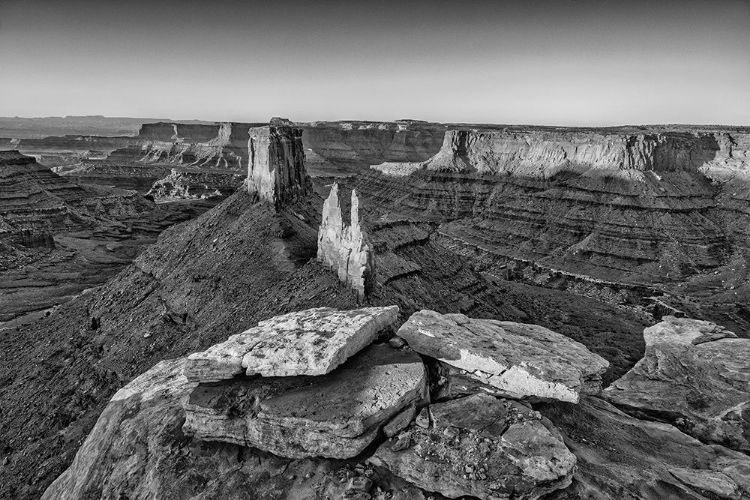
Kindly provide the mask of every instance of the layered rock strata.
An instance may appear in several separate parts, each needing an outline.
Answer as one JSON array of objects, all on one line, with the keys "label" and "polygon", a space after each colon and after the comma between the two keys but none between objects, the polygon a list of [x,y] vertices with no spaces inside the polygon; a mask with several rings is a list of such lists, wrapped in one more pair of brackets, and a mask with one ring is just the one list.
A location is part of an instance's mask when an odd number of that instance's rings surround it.
[{"label": "layered rock strata", "polygon": [[93,227],[97,221],[80,210],[76,210],[75,206],[83,203],[86,198],[92,196],[80,187],[57,175],[47,168],[37,163],[35,159],[21,154],[16,151],[0,152],[0,240],[28,246],[52,246],[50,242],[52,234],[66,230],[71,231]]},{"label": "layered rock strata", "polygon": [[582,394],[597,393],[601,388],[601,376],[609,366],[608,362],[579,343],[541,326],[501,321],[472,319],[460,314],[440,314],[433,311],[424,310],[414,314],[398,329],[398,335],[407,341],[413,350],[461,370],[461,374],[479,383],[491,386],[487,391],[513,398],[528,398],[558,400],[577,403]]},{"label": "layered rock strata", "polygon": [[318,260],[337,272],[340,281],[353,288],[361,300],[369,292],[374,284],[375,277],[374,260],[368,237],[363,231],[359,215],[359,200],[355,190],[351,195],[351,206],[350,225],[343,222],[338,184],[334,183],[331,189],[330,193],[323,206],[322,220],[318,235]]},{"label": "layered rock strata", "polygon": [[399,166],[388,164],[362,173],[356,186],[358,192],[379,204],[441,223],[438,232],[441,237],[488,261],[481,264],[490,272],[499,271],[506,263],[518,259],[529,260],[549,267],[609,280],[643,283],[678,277],[722,264],[729,248],[750,248],[747,230],[750,217],[736,199],[747,191],[738,185],[747,182],[749,141],[744,133],[659,131],[634,133],[616,131],[536,130],[455,130],[447,132],[441,151],[416,169],[412,162]]},{"label": "layered rock strata", "polygon": [[426,397],[426,372],[419,356],[409,351],[398,351],[387,345],[376,345],[365,349],[332,373],[316,377],[303,376],[289,377],[261,377],[241,378],[216,384],[201,384],[192,393],[185,407],[186,421],[182,431],[199,439],[228,442],[260,448],[285,457],[298,458],[310,456],[349,458],[358,455],[374,440],[381,426],[391,417],[410,404],[420,401]]},{"label": "layered rock strata", "polygon": [[575,456],[566,448],[559,433],[547,427],[539,414],[516,402],[498,399],[488,395],[476,394],[466,398],[430,405],[424,420],[418,420],[409,427],[379,447],[370,462],[387,468],[395,474],[428,491],[438,492],[450,498],[470,496],[486,500],[500,498],[535,499],[571,483],[576,461]]},{"label": "layered rock strata", "polygon": [[380,333],[390,327],[397,320],[398,306],[365,308],[348,311],[341,311],[329,308],[319,308],[291,313],[262,321],[255,327],[233,336],[226,341],[215,345],[205,351],[189,355],[185,372],[190,381],[213,382],[229,379],[239,374],[270,376],[322,375],[330,372],[356,353],[373,342]]},{"label": "layered rock strata", "polygon": [[705,442],[716,443],[749,453],[750,446],[750,339],[742,339],[710,322],[665,316],[663,321],[643,331],[646,347],[644,357],[632,370],[611,385],[603,394],[606,399],[628,412],[672,423],[688,434]]},{"label": "layered rock strata", "polygon": [[273,125],[250,128],[247,148],[249,157],[248,164],[247,182],[249,192],[257,194],[261,199],[278,207],[282,204],[288,203],[305,195],[312,190],[311,182],[305,169],[301,130],[285,125]]}]

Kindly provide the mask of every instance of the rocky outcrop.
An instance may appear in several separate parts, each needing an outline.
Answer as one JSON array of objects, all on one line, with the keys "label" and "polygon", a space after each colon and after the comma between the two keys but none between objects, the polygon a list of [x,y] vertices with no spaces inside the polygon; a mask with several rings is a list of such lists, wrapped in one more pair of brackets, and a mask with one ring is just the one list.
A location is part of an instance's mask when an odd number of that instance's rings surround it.
[{"label": "rocky outcrop", "polygon": [[590,352],[581,344],[541,326],[500,321],[471,319],[461,314],[440,314],[433,311],[424,310],[412,315],[398,331],[398,335],[407,341],[412,349],[463,371],[458,373],[490,387],[487,391],[513,398],[530,398],[578,402],[580,395],[598,392],[601,388],[601,376],[609,366],[608,362],[599,356]]},{"label": "rocky outcrop", "polygon": [[311,182],[305,169],[301,130],[285,125],[272,124],[268,126],[251,128],[249,132],[250,137],[247,143],[247,149],[249,155],[247,181],[249,192],[257,194],[261,199],[278,207],[283,204],[288,203],[305,195],[312,191]]},{"label": "rocky outcrop", "polygon": [[699,500],[720,499],[735,500],[750,498],[750,456],[718,445],[707,445],[685,434],[669,424],[640,420],[626,414],[597,397],[586,397],[577,405],[559,403],[538,409],[551,420],[564,437],[565,443],[577,458],[577,468],[572,486],[549,496],[549,500],[563,500],[582,498],[640,499],[659,500],[670,498],[684,500]]},{"label": "rocky outcrop", "polygon": [[374,284],[374,260],[368,238],[363,231],[359,215],[359,200],[355,190],[351,195],[351,210],[350,225],[344,222],[342,216],[342,208],[338,195],[339,191],[338,184],[334,183],[323,207],[322,221],[318,233],[318,260],[337,272],[340,281],[352,287],[357,293],[360,300],[368,293]]},{"label": "rocky outcrop", "polygon": [[265,377],[278,376],[323,375],[330,372],[356,353],[373,342],[378,335],[392,325],[398,314],[398,306],[365,308],[348,311],[341,311],[329,308],[319,308],[291,313],[260,322],[258,326],[231,337],[227,341],[215,345],[203,352],[191,354],[188,358],[186,369],[186,377],[191,381],[211,382],[229,379],[243,372],[247,375],[259,374]]},{"label": "rocky outcrop", "polygon": [[117,392],[104,410],[67,470],[54,481],[42,496],[44,500],[70,500],[88,498],[106,500],[121,500],[125,498],[153,498],[176,499],[203,496],[217,500],[236,498],[276,498],[280,499],[323,498],[363,498],[370,493],[377,499],[406,500],[426,500],[422,491],[387,473],[381,473],[363,464],[344,465],[337,461],[318,459],[287,460],[253,448],[218,442],[209,443],[188,438],[180,431],[186,417],[182,406],[195,386],[182,375],[184,363],[182,359],[161,362]]},{"label": "rocky outcrop", "polygon": [[[686,131],[570,130],[456,130],[447,132],[442,150],[418,169],[407,163],[402,170],[388,164],[362,173],[355,187],[360,194],[377,205],[388,206],[404,214],[441,223],[437,234],[452,245],[464,245],[466,254],[474,254],[483,271],[500,274],[503,265],[518,259],[535,262],[551,269],[589,275],[603,280],[647,283],[680,277],[720,265],[727,257],[727,248],[750,248],[750,238],[745,229],[750,223],[745,194],[737,183],[748,183],[740,173],[747,171],[747,134],[736,132]],[[723,169],[734,173],[731,181],[718,181],[715,173]]]},{"label": "rocky outcrop", "polygon": [[387,345],[375,345],[356,355],[335,371],[323,376],[264,377],[239,378],[216,384],[201,384],[192,393],[186,405],[186,421],[183,429],[186,434],[208,441],[221,441],[256,447],[285,457],[298,458],[313,456],[348,458],[358,455],[374,440],[381,426],[406,406],[421,400],[426,396],[426,372],[419,356],[409,351],[397,351]]},{"label": "rocky outcrop", "polygon": [[181,199],[202,199],[216,197],[226,197],[242,185],[245,178],[243,174],[231,174],[206,171],[180,171],[176,169],[172,169],[169,175],[155,182],[147,194],[153,196],[156,201],[165,201]]},{"label": "rocky outcrop", "polygon": [[477,394],[466,398],[430,405],[423,420],[418,420],[408,428],[379,447],[370,462],[387,468],[395,474],[428,491],[438,492],[450,498],[470,496],[485,500],[498,498],[535,499],[570,484],[577,459],[565,446],[560,435],[546,426],[539,414],[516,402],[497,399],[489,395]]},{"label": "rocky outcrop", "polygon": [[733,333],[706,321],[666,316],[662,322],[645,330],[646,351],[642,360],[629,372],[610,386],[603,394],[606,399],[628,412],[672,423],[686,433],[708,443],[716,443],[750,453],[750,353],[750,340],[737,338]]}]

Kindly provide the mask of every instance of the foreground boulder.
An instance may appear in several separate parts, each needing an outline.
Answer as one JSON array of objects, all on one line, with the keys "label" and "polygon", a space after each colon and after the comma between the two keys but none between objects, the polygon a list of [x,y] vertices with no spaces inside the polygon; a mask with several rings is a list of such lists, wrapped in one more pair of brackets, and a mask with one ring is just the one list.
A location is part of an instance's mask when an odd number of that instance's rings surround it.
[{"label": "foreground boulder", "polygon": [[575,457],[565,446],[557,432],[543,423],[540,415],[520,403],[497,399],[484,393],[461,399],[431,405],[413,425],[382,445],[370,459],[371,463],[385,468],[425,490],[437,492],[451,498],[471,495],[484,500],[494,498],[512,498],[517,499],[536,498],[570,484],[576,461]]},{"label": "foreground boulder", "polygon": [[398,306],[365,308],[348,311],[341,311],[330,308],[319,308],[291,313],[260,322],[258,326],[231,337],[225,342],[212,346],[208,350],[190,355],[186,367],[186,376],[190,381],[213,382],[229,379],[243,372],[248,375],[260,374],[267,377],[276,376],[319,375],[328,373],[359,351],[373,342],[380,332],[392,325],[398,314]]},{"label": "foreground boulder", "polygon": [[184,499],[226,500],[244,498],[302,499],[355,498],[351,494],[368,489],[373,498],[397,500],[424,500],[425,496],[419,489],[387,473],[380,473],[362,464],[345,465],[337,461],[318,459],[289,460],[255,449],[222,442],[204,442],[186,437],[181,430],[185,418],[183,404],[196,384],[187,380],[183,373],[186,359],[161,362],[116,393],[101,415],[70,466],[47,490],[42,498],[46,500],[67,500],[90,499],[113,500],[154,498],[175,500]]},{"label": "foreground boulder", "polygon": [[489,392],[517,399],[523,398],[550,399],[571,402],[577,402],[581,393],[597,393],[601,387],[601,375],[607,370],[608,362],[576,341],[540,326],[492,320],[471,319],[461,314],[441,314],[428,310],[423,310],[412,315],[398,331],[398,335],[406,340],[413,350],[462,370],[462,374],[490,387]]},{"label": "foreground boulder", "polygon": [[425,398],[427,389],[425,368],[419,356],[411,350],[397,350],[385,344],[371,346],[358,354],[331,374],[315,377],[241,377],[219,383],[199,385],[192,393],[186,405],[185,433],[206,441],[221,441],[256,447],[285,457],[298,458],[314,456],[349,458],[358,455],[375,439],[381,426],[402,409]]},{"label": "foreground boulder", "polygon": [[663,321],[643,331],[646,347],[644,357],[631,371],[611,385],[603,394],[606,399],[628,412],[672,423],[688,434],[706,442],[718,443],[745,452],[750,452],[750,339],[742,339],[710,322],[666,316]]},{"label": "foreground boulder", "polygon": [[538,410],[549,418],[564,437],[566,446],[577,456],[577,468],[572,486],[549,497],[545,500],[595,499],[694,500],[727,499],[736,500],[750,498],[750,457],[722,446],[705,444],[683,433],[669,424],[640,420],[626,414],[598,397],[584,397],[580,404],[556,403],[541,405]]}]

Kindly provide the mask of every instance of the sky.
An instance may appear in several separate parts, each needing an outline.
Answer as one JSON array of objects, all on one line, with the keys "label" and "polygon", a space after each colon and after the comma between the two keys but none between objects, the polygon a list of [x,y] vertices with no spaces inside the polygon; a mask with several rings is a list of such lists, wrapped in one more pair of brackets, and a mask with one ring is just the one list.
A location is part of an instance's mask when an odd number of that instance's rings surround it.
[{"label": "sky", "polygon": [[445,122],[590,126],[664,123],[750,125],[750,0],[572,0],[336,1],[106,0],[0,0],[0,116],[97,115],[254,122],[279,116],[298,121],[357,119],[382,121],[406,118]]}]

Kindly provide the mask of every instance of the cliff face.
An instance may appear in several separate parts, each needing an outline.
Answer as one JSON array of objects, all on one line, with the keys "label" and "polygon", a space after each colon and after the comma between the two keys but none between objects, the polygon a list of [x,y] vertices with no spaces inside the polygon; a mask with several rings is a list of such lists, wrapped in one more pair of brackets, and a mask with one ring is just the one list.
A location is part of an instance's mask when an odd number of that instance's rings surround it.
[{"label": "cliff face", "polygon": [[374,286],[374,262],[370,244],[367,237],[363,232],[359,217],[359,200],[354,190],[351,195],[351,216],[349,226],[342,221],[342,209],[338,195],[339,190],[338,184],[334,183],[328,198],[324,201],[322,220],[318,235],[318,260],[336,271],[340,281],[352,287],[357,293],[359,300],[363,299],[365,295]]},{"label": "cliff face", "polygon": [[302,131],[285,125],[271,125],[250,129],[247,147],[249,158],[247,179],[248,189],[250,193],[257,193],[262,200],[273,204],[278,208],[283,204],[288,203],[304,196],[312,190],[311,182],[305,168],[305,158],[302,142]]},{"label": "cliff face", "polygon": [[93,225],[95,221],[71,206],[81,204],[88,194],[78,186],[55,174],[47,168],[37,163],[34,158],[23,155],[15,151],[0,152],[0,240],[27,246],[53,246],[51,234],[64,230],[76,230]]},{"label": "cliff face", "polygon": [[445,130],[445,125],[423,122],[401,121],[397,122],[318,122],[297,124],[303,129],[303,140],[308,152],[308,164],[312,175],[327,175],[341,173],[352,173],[352,168],[366,168],[370,165],[388,161],[424,161],[436,153],[440,148]]},{"label": "cliff face", "polygon": [[206,168],[244,170],[248,166],[247,135],[252,125],[226,122],[209,125],[202,125],[167,123],[144,124],[134,142],[126,147],[115,151],[110,155],[110,159],[135,159],[144,163],[171,163]]},{"label": "cliff face", "polygon": [[454,250],[480,258],[490,270],[513,259],[538,262],[553,268],[609,279],[645,282],[676,277],[720,265],[733,252],[750,247],[746,229],[750,223],[744,187],[749,170],[747,135],[725,132],[673,132],[638,134],[567,131],[538,131],[524,132],[459,130],[447,132],[441,151],[423,163],[377,165],[357,183],[357,190],[383,204],[394,204],[401,210],[442,222],[436,237]]}]

